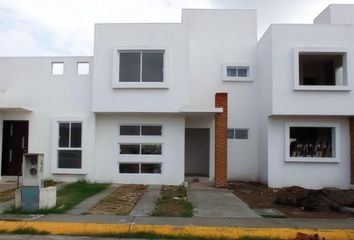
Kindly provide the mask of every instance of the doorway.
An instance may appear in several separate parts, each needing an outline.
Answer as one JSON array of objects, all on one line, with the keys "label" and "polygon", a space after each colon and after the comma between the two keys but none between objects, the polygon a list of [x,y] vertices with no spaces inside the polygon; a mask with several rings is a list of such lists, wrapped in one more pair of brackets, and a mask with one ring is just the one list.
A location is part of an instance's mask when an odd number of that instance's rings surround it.
[{"label": "doorway", "polygon": [[210,143],[210,130],[207,128],[186,128],[185,131],[185,175],[188,176],[209,177],[209,163],[210,155],[209,151]]},{"label": "doorway", "polygon": [[3,121],[3,126],[2,159],[2,165],[1,172],[2,176],[16,176],[21,175],[22,169],[21,170],[23,154],[28,152],[28,137],[29,121]]}]

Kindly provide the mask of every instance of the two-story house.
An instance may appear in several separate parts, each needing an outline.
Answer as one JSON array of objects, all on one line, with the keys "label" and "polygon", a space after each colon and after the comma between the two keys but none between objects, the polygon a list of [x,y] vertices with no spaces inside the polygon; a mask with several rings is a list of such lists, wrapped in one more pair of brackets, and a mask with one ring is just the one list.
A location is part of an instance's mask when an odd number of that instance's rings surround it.
[{"label": "two-story house", "polygon": [[228,180],[261,181],[273,187],[297,185],[309,188],[333,187],[350,188],[351,165],[350,144],[354,138],[354,111],[352,87],[352,71],[354,28],[354,5],[331,5],[310,25],[272,25],[258,43],[256,11],[227,9],[223,10],[183,10],[181,23],[95,24],[94,53],[92,57],[0,57],[0,115],[1,179],[11,179],[21,173],[21,159],[24,152],[44,153],[44,173],[46,177],[67,181],[85,178],[92,181],[126,183],[161,184],[181,184],[189,177],[209,180],[219,187],[225,187]]}]

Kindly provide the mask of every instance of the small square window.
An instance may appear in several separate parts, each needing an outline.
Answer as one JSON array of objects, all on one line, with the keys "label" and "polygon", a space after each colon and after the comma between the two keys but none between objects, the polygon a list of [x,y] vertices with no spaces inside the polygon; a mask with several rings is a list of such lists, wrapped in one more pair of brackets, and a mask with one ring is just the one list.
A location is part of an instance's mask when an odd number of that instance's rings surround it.
[{"label": "small square window", "polygon": [[234,134],[235,136],[234,131],[235,133],[234,129],[228,129],[228,139],[234,139]]},{"label": "small square window", "polygon": [[63,75],[64,73],[64,63],[62,62],[53,62],[52,65],[52,74],[55,75]]},{"label": "small square window", "polygon": [[90,71],[90,63],[88,62],[78,62],[77,65],[77,74],[80,75],[88,75]]},{"label": "small square window", "polygon": [[223,73],[223,81],[247,81],[252,81],[250,69],[252,68],[249,65],[245,64],[234,64],[230,63],[228,64],[223,64],[222,75]]},{"label": "small square window", "polygon": [[248,139],[248,129],[235,129],[235,139]]}]

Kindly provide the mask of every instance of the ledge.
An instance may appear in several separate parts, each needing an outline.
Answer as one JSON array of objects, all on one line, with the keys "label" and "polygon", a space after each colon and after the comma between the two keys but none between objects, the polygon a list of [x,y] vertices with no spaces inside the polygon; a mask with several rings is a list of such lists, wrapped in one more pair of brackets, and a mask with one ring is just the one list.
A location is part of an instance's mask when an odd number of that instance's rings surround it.
[{"label": "ledge", "polygon": [[334,91],[332,92],[338,91],[347,92],[352,90],[351,87],[347,86],[295,86],[294,89],[294,91]]},{"label": "ledge", "polygon": [[338,163],[340,162],[338,158],[329,158],[311,157],[288,157],[285,161],[285,162],[300,163]]},{"label": "ledge", "polygon": [[167,89],[170,87],[165,83],[142,83],[138,82],[140,83],[117,83],[112,86],[115,89]]}]

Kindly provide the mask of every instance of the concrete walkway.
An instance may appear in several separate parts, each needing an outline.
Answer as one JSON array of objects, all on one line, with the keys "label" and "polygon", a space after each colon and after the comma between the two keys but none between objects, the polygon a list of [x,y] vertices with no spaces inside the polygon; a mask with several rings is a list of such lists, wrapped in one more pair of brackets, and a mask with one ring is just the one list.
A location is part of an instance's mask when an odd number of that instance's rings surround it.
[{"label": "concrete walkway", "polygon": [[72,210],[68,211],[68,214],[77,215],[83,214],[87,212],[92,208],[98,203],[105,198],[115,191],[119,186],[120,185],[112,185],[102,192],[91,197],[85,200],[73,208]]},{"label": "concrete walkway", "polygon": [[193,212],[194,216],[199,217],[204,217],[231,218],[262,218],[249,208],[248,205],[229,191],[225,189],[219,189],[207,187],[190,187],[187,192],[188,200],[191,201],[194,207]]},{"label": "concrete walkway", "polygon": [[148,190],[147,190],[131,212],[130,215],[133,216],[149,216],[152,212],[154,210],[156,201],[159,195],[161,189],[161,185],[149,185]]}]

